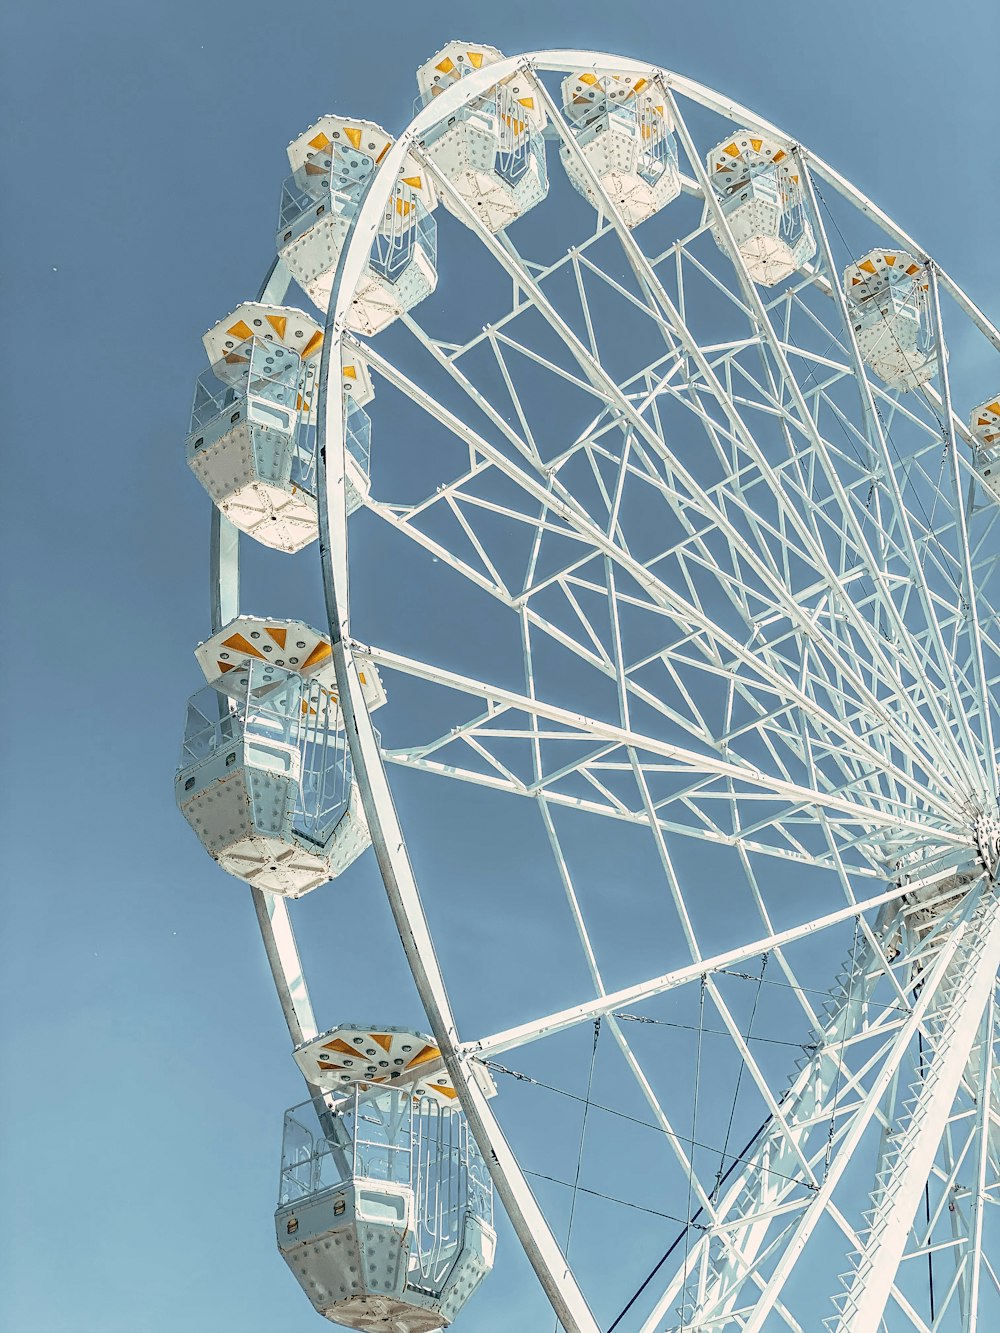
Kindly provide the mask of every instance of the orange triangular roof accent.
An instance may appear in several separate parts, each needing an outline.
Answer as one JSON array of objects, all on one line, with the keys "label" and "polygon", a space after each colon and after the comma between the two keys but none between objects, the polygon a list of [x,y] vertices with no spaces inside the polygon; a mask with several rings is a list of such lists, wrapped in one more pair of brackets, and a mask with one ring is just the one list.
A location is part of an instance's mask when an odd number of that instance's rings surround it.
[{"label": "orange triangular roof accent", "polygon": [[588,72],[584,72],[579,75],[579,79],[581,83],[591,86],[596,85],[598,81],[597,77],[594,73]]},{"label": "orange triangular roof accent", "polygon": [[533,97],[529,96],[530,97],[520,98],[516,99],[518,104],[528,109],[534,109],[535,103]]},{"label": "orange triangular roof accent", "polygon": [[774,155],[772,160],[775,164],[779,162],[787,155],[783,149],[779,149]]},{"label": "orange triangular roof accent", "polygon": [[322,1049],[336,1052],[354,1057],[364,1058],[363,1052],[340,1039],[339,1037],[330,1042],[324,1043]]},{"label": "orange triangular roof accent", "polygon": [[355,149],[360,149],[362,136],[362,132],[360,128],[348,126],[344,126],[344,132],[346,136]]},{"label": "orange triangular roof accent", "polygon": [[446,58],[434,67],[442,73],[450,73],[454,67],[454,63],[450,57],[444,57]]},{"label": "orange triangular roof accent", "polygon": [[309,141],[309,146],[321,151],[330,146],[330,141],[322,130],[319,134]]},{"label": "orange triangular roof accent", "polygon": [[287,322],[287,316],[281,316],[267,315],[266,318],[268,322],[277,334],[279,338],[284,338]]},{"label": "orange triangular roof accent", "polygon": [[357,379],[357,371],[355,366],[351,365],[345,365],[343,368],[343,374],[344,378],[355,380]]},{"label": "orange triangular roof accent", "polygon": [[[225,673],[231,670],[235,669],[235,664],[218,661],[217,666],[221,673]],[[985,424],[984,422],[979,424]]]},{"label": "orange triangular roof accent", "polygon": [[919,264],[913,263],[905,270],[908,275],[911,275],[917,272],[919,268]]},{"label": "orange triangular roof accent", "polygon": [[390,1050],[392,1045],[392,1037],[390,1034],[370,1033],[371,1039],[380,1046],[387,1054]]},{"label": "orange triangular roof accent", "polygon": [[735,143],[731,143],[725,146],[722,151],[732,157],[736,157],[739,156],[739,149]]},{"label": "orange triangular roof accent", "polygon": [[418,176],[409,177],[401,178],[401,183],[409,186],[414,189],[422,189],[422,179]]},{"label": "orange triangular roof accent", "polygon": [[433,1060],[440,1058],[440,1049],[436,1046],[428,1044],[423,1047],[420,1052],[409,1061],[406,1068],[410,1069]]},{"label": "orange triangular roof accent", "polygon": [[484,58],[484,54],[480,52],[469,51],[468,54],[470,61],[476,69],[481,68]]},{"label": "orange triangular roof accent", "polygon": [[242,319],[227,330],[228,333],[242,340],[250,339],[253,335],[251,328]]},{"label": "orange triangular roof accent", "polygon": [[266,633],[284,650],[287,638],[287,629],[265,626]]},{"label": "orange triangular roof accent", "polygon": [[754,150],[759,152],[762,147],[763,140],[759,138],[751,138],[750,143]]},{"label": "orange triangular roof accent", "polygon": [[223,642],[224,646],[236,649],[254,657],[263,659],[263,655],[246,640],[242,635],[237,633],[232,636]]},{"label": "orange triangular roof accent", "polygon": [[633,90],[635,92],[640,92],[643,88],[647,86],[648,82],[647,78],[641,77],[635,82]]},{"label": "orange triangular roof accent", "polygon": [[885,261],[890,267],[895,265],[896,261],[896,256],[894,255],[886,254],[883,256]]},{"label": "orange triangular roof accent", "polygon": [[457,1098],[457,1091],[453,1088],[444,1085],[436,1084],[430,1084],[429,1086],[432,1090],[452,1099]]},{"label": "orange triangular roof accent", "polygon": [[344,1066],[320,1059],[318,1061],[318,1068],[322,1070],[339,1071],[343,1070]]},{"label": "orange triangular roof accent", "polygon": [[991,412],[1000,413],[1000,401],[997,401],[988,405],[986,410]]},{"label": "orange triangular roof accent", "polygon": [[332,651],[330,644],[325,640],[321,639],[315,646],[299,670],[304,672],[331,655]]},{"label": "orange triangular roof accent", "polygon": [[376,158],[376,164],[380,163],[391,147],[391,141],[387,141]]},{"label": "orange triangular roof accent", "polygon": [[858,267],[863,271],[874,275],[876,272],[875,266],[869,258],[859,263]]},{"label": "orange triangular roof accent", "polygon": [[322,330],[317,330],[302,349],[301,355],[303,359],[307,359],[312,356],[322,343],[324,335]]}]

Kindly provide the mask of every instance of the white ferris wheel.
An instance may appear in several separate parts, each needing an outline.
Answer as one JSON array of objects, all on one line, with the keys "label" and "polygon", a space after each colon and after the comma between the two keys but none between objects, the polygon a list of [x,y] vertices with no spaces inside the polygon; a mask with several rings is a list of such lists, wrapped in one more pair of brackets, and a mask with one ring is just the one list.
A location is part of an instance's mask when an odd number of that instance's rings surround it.
[{"label": "white ferris wheel", "polygon": [[[1000,1327],[1000,1107],[995,994],[1000,951],[998,760],[1000,651],[1000,334],[937,264],[844,178],[780,130],[706,87],[642,61],[580,50],[512,56],[454,41],[420,68],[414,119],[396,139],[369,121],[328,114],[290,143],[274,264],[260,292],[209,331],[187,448],[189,464],[213,500],[212,632],[196,651],[207,685],[191,699],[176,793],[181,810],[219,865],[248,883],[308,1100],[287,1114],[276,1225],[279,1250],[318,1312],[343,1327],[408,1333],[476,1323],[506,1301],[490,1326],[638,1333],[690,1330],[988,1330]],[[313,1011],[292,924],[301,895],[337,938],[351,937],[352,865],[372,847],[425,1015]],[[327,617],[320,626],[239,606],[239,534],[282,552],[319,549]]]}]

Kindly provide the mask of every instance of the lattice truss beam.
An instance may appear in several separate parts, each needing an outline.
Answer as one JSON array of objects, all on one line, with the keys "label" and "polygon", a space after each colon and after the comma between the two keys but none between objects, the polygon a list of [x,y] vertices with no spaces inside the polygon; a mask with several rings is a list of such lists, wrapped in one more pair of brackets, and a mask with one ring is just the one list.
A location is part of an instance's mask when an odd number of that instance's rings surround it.
[{"label": "lattice truss beam", "polygon": [[[380,475],[377,453],[368,511],[449,573],[512,649],[488,680],[379,646],[355,643],[352,650],[422,694],[404,741],[385,731],[385,760],[532,801],[540,816],[597,998],[465,1047],[485,1059],[601,1020],[688,1197],[666,1186],[659,1204],[682,1210],[684,1243],[630,1315],[633,1330],[804,1327],[795,1319],[795,1256],[852,1252],[832,1327],[875,1332],[883,1316],[920,1330],[976,1327],[977,1310],[1000,1292],[983,1244],[987,1203],[997,1200],[1000,1138],[994,987],[1000,941],[994,884],[976,841],[976,820],[997,803],[996,704],[1000,682],[1000,508],[981,493],[942,357],[936,384],[904,396],[864,372],[839,291],[848,244],[802,153],[799,160],[820,242],[815,263],[776,293],[754,288],[734,246],[719,254],[700,156],[677,106],[690,226],[671,239],[653,226],[629,233],[609,200],[570,248],[551,254],[540,231],[523,244],[479,230],[482,300],[470,303],[479,325],[464,329],[462,302],[440,330],[421,306],[375,343],[344,337],[374,374],[381,403],[406,403],[406,437],[397,451],[420,462]],[[691,963],[662,977],[611,990],[562,839],[565,811],[598,815],[645,831]],[[655,997],[682,988],[699,995],[698,1040],[712,1022],[726,1038],[764,1125],[742,1152],[706,1148],[649,1071],[631,1020],[651,1025]],[[681,838],[718,850],[762,925],[759,940],[717,959],[703,949],[676,854]],[[762,1050],[730,979],[751,959],[772,967],[804,1026],[803,1058],[789,1080]],[[827,886],[826,917],[778,931],[769,898],[775,862]],[[798,952],[811,935],[846,926],[854,935],[836,987],[819,1009]],[[428,160],[422,164],[457,216],[475,222],[448,183]],[[876,1184],[865,1217],[855,1207],[860,1161]],[[542,81],[555,136],[577,151]],[[932,271],[933,336],[948,336]],[[938,1273],[934,1313],[926,1308],[926,1264]]]},{"label": "lattice truss beam", "polygon": [[[412,504],[373,499],[373,510],[513,612],[521,620],[527,680],[540,637],[560,645],[608,685],[620,720],[642,717],[638,733],[691,751],[676,775],[653,765],[656,811],[681,802],[698,836],[734,837],[731,765],[802,797],[795,803],[768,802],[762,780],[755,828],[792,855],[838,799],[866,812],[858,819],[822,823],[822,840],[864,842],[861,824],[921,823],[929,846],[968,820],[968,811],[996,779],[986,752],[1000,659],[997,620],[976,626],[971,612],[997,585],[997,506],[973,508],[968,550],[974,597],[964,592],[964,551],[942,480],[947,449],[934,399],[904,403],[876,388],[872,397],[892,453],[879,458],[822,274],[802,281],[769,302],[766,327],[711,270],[707,222],[627,279],[608,275],[597,261],[618,238],[606,222],[567,256],[541,268],[498,245],[516,283],[512,307],[463,345],[442,344],[410,318],[408,324],[470,410],[461,415],[375,349],[362,349],[372,367],[461,443],[465,464]],[[522,792],[549,785],[559,799],[589,799],[609,813],[643,817],[628,782],[630,764],[604,747],[574,757],[555,731],[534,736],[493,712],[411,750],[405,760],[499,780]],[[642,324],[634,345],[664,348],[655,361],[611,381],[593,307],[611,292]],[[738,327],[728,343],[699,347],[681,312],[704,303],[707,284]],[[571,438],[554,440],[530,423],[543,380],[582,427]],[[803,415],[791,401],[787,365],[799,382]],[[972,638],[985,659],[984,689],[976,679]],[[963,486],[974,485],[963,458]]]}]

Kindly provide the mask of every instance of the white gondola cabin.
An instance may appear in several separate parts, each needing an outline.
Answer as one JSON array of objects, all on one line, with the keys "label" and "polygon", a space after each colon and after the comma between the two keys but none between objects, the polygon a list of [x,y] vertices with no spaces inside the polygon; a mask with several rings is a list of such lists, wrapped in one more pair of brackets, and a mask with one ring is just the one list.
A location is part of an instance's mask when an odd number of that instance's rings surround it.
[{"label": "white gondola cabin", "polygon": [[[752,281],[768,288],[789,277],[814,255],[817,243],[804,206],[800,178],[793,158],[782,144],[754,130],[743,129],[717,146],[706,158],[709,180]],[[713,236],[721,250],[729,252],[723,230],[714,223]]]},{"label": "white gondola cabin", "polygon": [[[548,182],[543,135],[546,117],[524,75],[517,75],[464,106],[429,131],[419,144],[487,231],[495,233],[510,225],[547,196]],[[455,41],[448,44],[417,71],[420,105],[427,105],[460,78],[503,58],[494,47],[471,45]],[[446,193],[441,200],[447,209],[458,212]]]},{"label": "white gondola cabin", "polygon": [[492,1184],[451,1085],[441,1081],[441,1054],[428,1036],[406,1029],[341,1026],[309,1043],[326,1048],[327,1064],[339,1068],[337,1087],[285,1115],[279,1201],[275,1216],[277,1243],[283,1258],[319,1313],[337,1324],[369,1333],[427,1333],[448,1326],[493,1266]]},{"label": "white gondola cabin", "polygon": [[925,268],[907,251],[880,249],[872,251],[844,271],[844,288],[860,352],[865,362],[890,389],[912,390],[929,380],[937,371],[937,345],[930,326],[928,299],[929,282]]},{"label": "white gondola cabin", "polygon": [[970,417],[970,429],[976,441],[975,466],[983,485],[1000,501],[1000,394],[974,409]]},{"label": "white gondola cabin", "polygon": [[[219,509],[236,527],[272,549],[294,553],[318,537],[315,456],[317,380],[323,333],[314,319],[298,309],[246,302],[207,333],[203,339],[211,365],[197,383],[186,452],[188,464]],[[363,407],[374,395],[366,366],[348,355],[342,362],[345,417],[347,504],[349,514],[362,504],[369,488],[371,422]]]},{"label": "white gondola cabin", "polygon": [[[677,150],[672,121],[665,94],[659,84],[648,79],[609,71],[579,71],[568,76],[562,83],[563,113],[577,146],[628,227],[633,228],[675,199],[680,191]],[[562,144],[561,157],[568,176],[574,187],[598,209],[604,203],[578,158],[567,144]]]},{"label": "white gondola cabin", "polygon": [[[340,717],[329,640],[302,622],[240,616],[199,647],[196,654],[209,684],[190,699],[180,765],[174,782],[178,806],[211,856],[230,874],[269,892],[297,898],[340,874],[369,846],[370,838]],[[361,682],[370,710],[386,701],[376,670],[366,665]]]},{"label": "white gondola cabin", "polygon": [[[289,145],[288,156],[292,171],[283,188],[276,247],[291,273],[320,309],[327,309],[337,266],[370,177],[378,171],[394,140],[373,122],[325,116]],[[378,332],[434,291],[437,281],[437,232],[431,210],[437,205],[434,190],[412,158],[408,157],[385,207],[366,266],[354,293],[347,326],[368,335]]]}]

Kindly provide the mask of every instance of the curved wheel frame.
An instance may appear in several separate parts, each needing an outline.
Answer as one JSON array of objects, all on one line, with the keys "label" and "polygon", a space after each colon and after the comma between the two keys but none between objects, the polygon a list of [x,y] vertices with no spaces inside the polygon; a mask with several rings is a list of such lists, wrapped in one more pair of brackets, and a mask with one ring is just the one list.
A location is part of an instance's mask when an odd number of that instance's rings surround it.
[{"label": "curved wheel frame", "polygon": [[[419,113],[392,146],[369,185],[338,267],[326,321],[321,370],[318,451],[320,546],[325,598],[343,716],[377,859],[399,934],[428,1019],[507,1214],[557,1316],[567,1333],[598,1333],[598,1325],[500,1127],[475,1072],[474,1059],[615,1011],[622,1007],[843,921],[854,921],[871,935],[866,916],[881,908],[882,919],[920,886],[902,882],[875,896],[789,930],[775,932],[726,955],[702,958],[693,947],[691,965],[624,991],[613,992],[539,1022],[469,1045],[460,1037],[391,792],[378,739],[364,703],[358,672],[358,658],[399,666],[399,660],[373,655],[351,638],[343,408],[338,372],[348,310],[400,167],[429,128],[513,74],[609,69],[660,80],[668,91],[681,143],[697,174],[685,187],[704,197],[734,254],[734,240],[708,183],[676,98],[687,99],[734,121],[756,126],[797,155],[827,272],[837,272],[814,192],[814,177],[822,180],[930,269],[935,325],[940,328],[940,291],[945,292],[999,352],[1000,332],[918,245],[836,171],[745,108],[684,77],[610,54],[581,51],[546,51],[507,59],[466,76]],[[268,956],[293,1042],[310,1038],[317,1030],[285,901],[252,890]],[[934,960],[936,982],[945,978],[973,930],[977,941],[964,992],[982,994],[981,1010],[994,986],[1000,940],[991,875],[979,875],[960,916],[956,916],[949,947]],[[212,630],[237,615],[239,596],[238,534],[216,509],[212,514]],[[942,357],[940,406],[947,422],[954,494],[962,496],[957,442],[972,443],[966,425],[954,414]],[[879,415],[838,285],[828,294],[839,303],[874,439],[885,450]],[[783,1282],[771,1279],[744,1327],[758,1329],[779,1301]],[[281,303],[291,281],[280,260],[267,277],[258,299]],[[852,1328],[877,1328],[889,1287],[870,1298],[865,1316],[851,1307]],[[977,1025],[953,1045],[951,1065],[961,1074],[981,1033]],[[740,276],[745,301],[762,325],[769,319],[762,297],[744,270]],[[627,254],[642,262],[635,240],[604,195],[605,209]],[[903,1031],[912,1039],[933,1000],[937,987],[927,985],[925,1001],[915,1006]],[[983,736],[968,746],[996,755],[988,707],[982,708]],[[538,91],[571,152],[578,152],[543,84]],[[778,1267],[785,1276],[809,1233],[796,1233]],[[974,667],[981,696],[986,699],[990,684],[981,649]],[[986,764],[983,775],[994,801],[998,794],[997,766]],[[993,1086],[992,1067],[980,1071],[985,1086]],[[951,839],[958,867],[963,839]],[[661,1300],[653,1317],[662,1318],[667,1307]],[[992,1051],[992,1025],[982,1049]],[[602,188],[584,162],[599,198]],[[967,558],[964,575],[971,587],[972,569]],[[480,236],[497,253],[501,242]],[[897,1066],[886,1064],[886,1087]],[[964,522],[962,503],[957,504],[956,523]]]}]

